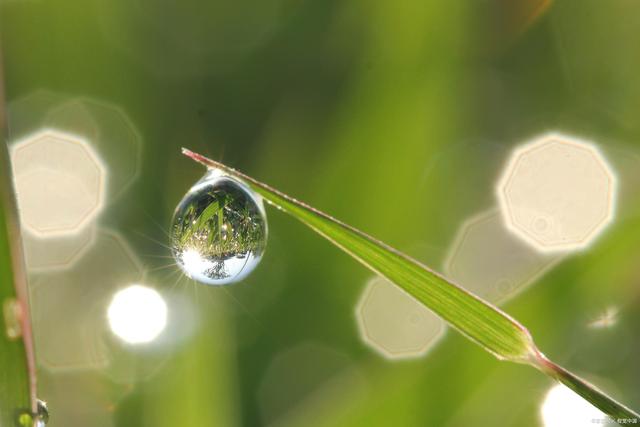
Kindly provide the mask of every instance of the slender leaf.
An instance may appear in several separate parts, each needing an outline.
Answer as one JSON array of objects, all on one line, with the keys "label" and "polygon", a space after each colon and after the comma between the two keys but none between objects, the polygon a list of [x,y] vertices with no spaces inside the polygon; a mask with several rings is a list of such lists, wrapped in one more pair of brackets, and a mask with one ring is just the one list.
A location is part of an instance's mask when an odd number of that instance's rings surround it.
[{"label": "slender leaf", "polygon": [[324,213],[225,165],[183,148],[184,154],[210,168],[215,168],[244,181],[254,191],[259,194],[269,203],[304,223],[374,272],[394,283],[441,317],[461,333],[499,359],[532,365],[553,378],[565,384],[619,423],[640,421],[639,415],[580,378],[547,359],[536,347],[528,330],[514,319],[496,307],[451,282],[417,261],[356,229]]},{"label": "slender leaf", "polygon": [[[7,147],[4,141],[2,127],[3,118],[0,110],[0,426],[14,426],[21,414],[29,414],[36,411],[35,386],[35,378],[33,371],[31,339],[26,287],[26,280],[10,170]],[[28,423],[32,422],[30,416],[26,415],[22,420]],[[3,98],[0,90],[0,103]]]},{"label": "slender leaf", "polygon": [[443,277],[418,262],[377,240],[319,211],[226,166],[185,150],[186,154],[208,166],[221,169],[246,181],[250,187],[270,203],[294,216],[339,247],[373,271],[399,286],[444,319],[455,328],[500,359],[525,362],[535,355],[535,349],[530,335],[525,328],[499,309],[483,301],[457,285],[452,284]]}]

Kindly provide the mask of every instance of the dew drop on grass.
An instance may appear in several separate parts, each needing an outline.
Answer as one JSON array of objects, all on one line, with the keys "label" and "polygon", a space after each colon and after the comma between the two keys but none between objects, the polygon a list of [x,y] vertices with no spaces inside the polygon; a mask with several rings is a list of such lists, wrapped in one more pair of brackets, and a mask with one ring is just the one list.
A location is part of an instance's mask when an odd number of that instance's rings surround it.
[{"label": "dew drop on grass", "polygon": [[220,285],[232,283],[242,280],[257,266],[264,252],[267,238],[267,222],[262,200],[243,183],[216,170],[211,170],[190,189],[177,207],[173,218],[171,232],[171,249],[177,263],[187,276],[202,283],[210,285]]},{"label": "dew drop on grass", "polygon": [[30,411],[25,410],[18,415],[17,425],[21,427],[45,427],[49,420],[49,414],[47,404],[41,400],[37,400],[37,412],[33,413]]},{"label": "dew drop on grass", "polygon": [[42,401],[43,400],[38,400],[37,408],[38,408],[37,414],[35,416],[35,427],[45,427],[49,420],[49,413],[48,408],[46,402]]}]

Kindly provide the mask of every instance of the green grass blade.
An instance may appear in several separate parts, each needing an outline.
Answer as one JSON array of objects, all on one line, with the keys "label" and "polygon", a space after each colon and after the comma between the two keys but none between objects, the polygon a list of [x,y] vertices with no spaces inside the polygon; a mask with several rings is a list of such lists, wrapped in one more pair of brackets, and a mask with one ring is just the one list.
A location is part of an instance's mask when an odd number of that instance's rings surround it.
[{"label": "green grass blade", "polygon": [[[7,147],[2,136],[0,134],[0,426],[15,426],[20,414],[35,412],[35,382],[29,321],[26,285],[26,278],[22,254],[22,249],[15,205]],[[31,422],[27,415],[22,421]],[[0,129],[3,120],[0,116]]]},{"label": "green grass blade", "polygon": [[185,150],[186,154],[209,167],[218,168],[245,181],[252,189],[270,203],[298,219],[326,238],[376,273],[393,282],[444,319],[452,326],[466,336],[500,359],[527,363],[535,354],[535,348],[530,335],[524,327],[499,309],[475,296],[416,261],[366,234],[233,169],[192,152]]},{"label": "green grass blade", "polygon": [[269,203],[304,223],[370,269],[394,283],[441,317],[461,333],[499,359],[528,364],[566,385],[620,424],[640,422],[640,415],[565,369],[547,359],[536,347],[527,329],[501,310],[449,281],[430,269],[400,252],[352,227],[251,177],[187,149],[183,149],[184,154],[207,167],[219,169],[243,181],[254,191],[259,194]]}]

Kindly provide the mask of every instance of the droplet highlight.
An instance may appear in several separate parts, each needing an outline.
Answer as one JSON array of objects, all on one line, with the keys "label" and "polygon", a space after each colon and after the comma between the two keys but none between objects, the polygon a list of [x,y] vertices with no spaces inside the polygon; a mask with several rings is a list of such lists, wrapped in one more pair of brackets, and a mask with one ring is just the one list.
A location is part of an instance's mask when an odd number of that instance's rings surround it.
[{"label": "droplet highlight", "polygon": [[188,277],[208,285],[221,285],[233,283],[244,279],[258,264],[265,250],[267,238],[267,222],[262,200],[243,183],[216,170],[211,170],[191,188],[176,208],[171,229],[171,246],[173,255],[178,265]]}]

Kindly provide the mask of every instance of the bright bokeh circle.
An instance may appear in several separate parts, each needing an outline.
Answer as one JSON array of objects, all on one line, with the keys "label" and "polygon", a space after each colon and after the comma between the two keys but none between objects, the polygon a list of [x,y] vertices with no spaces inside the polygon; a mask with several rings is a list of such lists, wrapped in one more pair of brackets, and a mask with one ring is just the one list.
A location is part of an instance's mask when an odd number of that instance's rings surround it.
[{"label": "bright bokeh circle", "polygon": [[110,328],[115,335],[127,343],[132,344],[142,344],[152,342],[164,329],[167,322],[167,305],[162,296],[154,289],[140,285],[132,285],[117,292],[112,299],[107,312]]},{"label": "bright bokeh circle", "polygon": [[567,387],[559,384],[551,388],[546,395],[541,408],[541,415],[544,427],[583,427],[601,425],[615,425],[605,414]]}]

